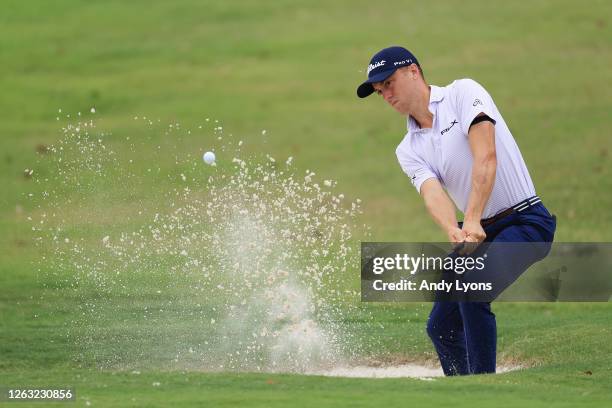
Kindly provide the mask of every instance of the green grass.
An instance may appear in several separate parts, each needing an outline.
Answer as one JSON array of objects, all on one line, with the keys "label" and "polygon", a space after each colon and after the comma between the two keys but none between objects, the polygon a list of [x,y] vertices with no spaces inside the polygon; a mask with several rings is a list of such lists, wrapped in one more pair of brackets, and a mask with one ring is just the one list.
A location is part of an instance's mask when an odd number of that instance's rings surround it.
[{"label": "green grass", "polygon": [[[107,141],[121,156],[130,154],[125,138],[151,145],[164,142],[163,133],[132,119],[136,116],[160,119],[161,127],[176,120],[194,132],[177,147],[177,153],[196,155],[216,141],[205,118],[219,119],[225,134],[244,140],[246,152],[271,154],[281,160],[293,155],[297,171],[315,170],[319,179],[335,179],[346,196],[364,200],[361,221],[371,227],[371,241],[437,241],[445,239],[428,218],[420,199],[395,161],[394,150],[405,132],[405,122],[374,97],[364,101],[354,95],[370,55],[385,45],[404,44],[418,56],[429,82],[441,86],[461,77],[473,77],[489,90],[519,143],[540,197],[558,218],[557,241],[611,241],[612,173],[608,115],[612,107],[610,36],[611,3],[593,0],[581,5],[571,1],[489,2],[417,2],[316,1],[148,2],[22,1],[6,0],[1,14],[0,59],[0,178],[3,188],[0,206],[0,385],[70,384],[77,388],[79,406],[90,400],[93,406],[191,406],[199,404],[265,406],[378,406],[383,404],[534,406],[610,406],[612,381],[611,310],[609,304],[497,304],[500,361],[523,363],[535,367],[502,375],[444,379],[434,381],[337,379],[288,375],[204,373],[193,370],[143,369],[139,375],[117,369],[99,369],[80,353],[68,331],[84,299],[100,296],[95,291],[76,294],[57,277],[36,271],[35,261],[39,258],[26,217],[37,213],[26,193],[41,191],[22,171],[32,167],[38,175],[53,175],[53,168],[36,147],[58,142],[63,124],[96,106],[97,129],[110,133]],[[370,355],[430,362],[434,357],[424,330],[429,305],[363,305],[384,328],[377,331],[356,314],[345,322],[361,330],[363,339],[379,339]],[[173,180],[149,178],[151,185],[137,185],[125,196],[126,187],[108,182],[87,199],[92,219],[74,226],[74,234],[90,238],[137,223],[134,212],[142,203],[154,205]],[[129,311],[166,300],[145,296],[136,300],[116,295],[104,304],[117,306],[117,319],[100,328],[120,332],[136,327]],[[175,167],[174,157],[154,156],[149,160],[175,175],[190,169]],[[187,339],[198,318],[186,318],[170,326]],[[97,355],[112,355],[112,344],[101,342]],[[68,217],[83,210],[66,203],[63,209]],[[134,171],[147,171],[146,159]],[[356,283],[358,270],[346,279]]]},{"label": "green grass", "polygon": [[[578,372],[567,372],[551,376],[537,369],[526,372],[520,372],[476,378],[439,379],[431,382],[409,379],[335,379],[320,377],[285,375],[226,374],[184,373],[179,374],[165,372],[133,374],[128,372],[99,372],[68,370],[57,370],[55,381],[59,383],[68,383],[75,387],[78,401],[91,401],[91,405],[110,406],[142,406],[161,407],[169,405],[184,407],[202,404],[208,406],[233,406],[276,407],[287,406],[308,407],[314,404],[325,407],[354,406],[407,405],[450,404],[461,407],[493,405],[503,407],[527,406],[534,407],[546,407],[552,405],[560,407],[599,407],[609,405],[609,389],[599,385],[595,374],[588,376]],[[46,376],[25,377],[18,375],[10,382],[16,384],[26,381],[45,382]]]}]

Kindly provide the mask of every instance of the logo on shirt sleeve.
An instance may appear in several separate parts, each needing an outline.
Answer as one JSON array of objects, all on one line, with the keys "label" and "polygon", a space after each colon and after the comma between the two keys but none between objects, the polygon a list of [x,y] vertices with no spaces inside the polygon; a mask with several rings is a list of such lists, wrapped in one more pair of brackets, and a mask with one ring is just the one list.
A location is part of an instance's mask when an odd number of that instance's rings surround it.
[{"label": "logo on shirt sleeve", "polygon": [[478,100],[480,99],[475,99],[474,103],[473,101],[473,106],[476,107],[478,105],[484,106],[483,105],[482,101]]}]

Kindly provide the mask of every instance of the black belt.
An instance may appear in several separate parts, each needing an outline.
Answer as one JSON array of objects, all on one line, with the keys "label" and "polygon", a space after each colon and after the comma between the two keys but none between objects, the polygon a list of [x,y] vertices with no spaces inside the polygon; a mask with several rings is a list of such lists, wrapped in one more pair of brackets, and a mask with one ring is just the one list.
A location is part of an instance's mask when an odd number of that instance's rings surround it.
[{"label": "black belt", "polygon": [[481,225],[483,228],[492,224],[511,214],[524,211],[524,210],[541,202],[541,199],[536,195],[520,202],[512,207],[505,210],[499,213],[492,217],[481,220]]}]

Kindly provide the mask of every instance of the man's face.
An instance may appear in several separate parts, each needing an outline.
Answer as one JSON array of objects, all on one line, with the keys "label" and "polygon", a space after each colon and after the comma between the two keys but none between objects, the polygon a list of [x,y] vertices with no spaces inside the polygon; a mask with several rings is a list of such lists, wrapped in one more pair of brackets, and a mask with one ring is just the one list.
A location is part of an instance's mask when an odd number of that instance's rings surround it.
[{"label": "man's face", "polygon": [[391,105],[396,111],[404,115],[408,115],[415,93],[416,77],[411,66],[405,68],[396,70],[392,75],[382,82],[373,83],[373,85],[375,92],[383,97],[385,101]]}]

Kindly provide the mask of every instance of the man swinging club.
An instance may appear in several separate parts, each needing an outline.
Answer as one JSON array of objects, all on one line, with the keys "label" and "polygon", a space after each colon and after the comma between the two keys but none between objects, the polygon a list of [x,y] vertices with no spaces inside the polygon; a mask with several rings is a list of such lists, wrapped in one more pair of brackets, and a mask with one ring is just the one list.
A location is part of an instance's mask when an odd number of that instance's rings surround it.
[{"label": "man swinging club", "polygon": [[[395,151],[400,165],[424,200],[427,209],[436,223],[441,227],[461,255],[472,253],[481,243],[524,242],[552,242],[557,220],[550,214],[537,195],[526,165],[512,134],[488,92],[478,83],[470,79],[459,79],[444,87],[427,85],[420,64],[411,52],[401,47],[390,47],[382,50],[373,56],[367,69],[368,79],[357,88],[357,94],[361,99],[375,92],[407,119],[407,133]],[[492,373],[496,370],[496,321],[489,302],[437,301],[433,306],[427,325],[427,330],[436,350],[445,375]],[[511,280],[515,279],[531,265],[546,255],[547,251],[520,257],[519,262],[511,251],[498,250],[487,254],[491,265],[510,265],[505,269],[496,268],[486,272],[512,275]],[[464,214],[464,223],[457,223],[455,206]]]}]

